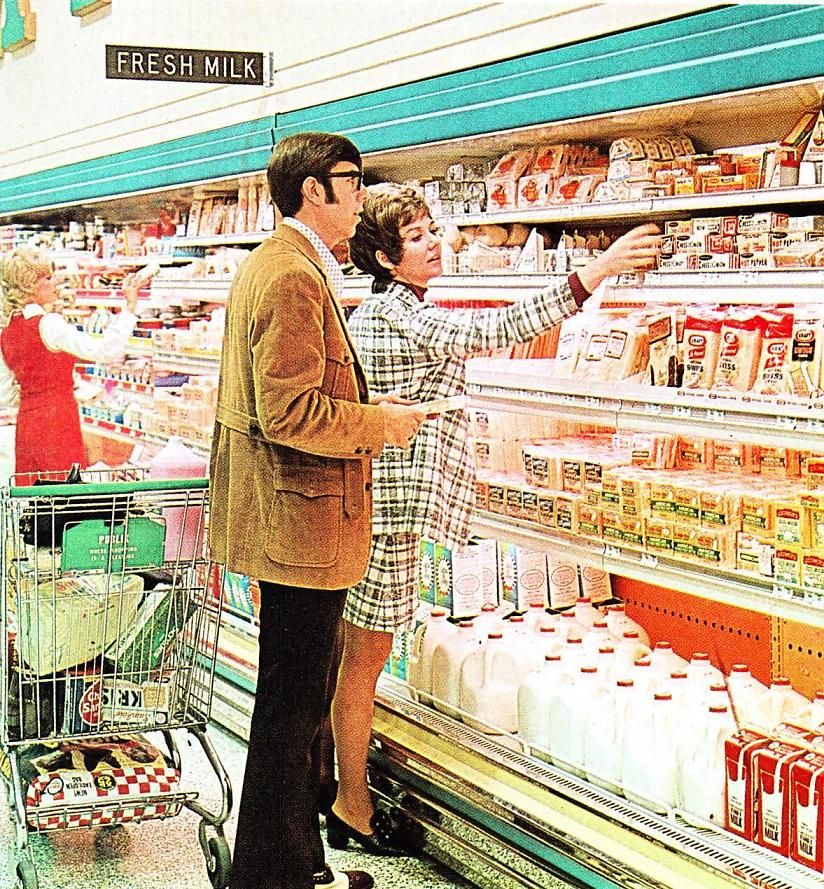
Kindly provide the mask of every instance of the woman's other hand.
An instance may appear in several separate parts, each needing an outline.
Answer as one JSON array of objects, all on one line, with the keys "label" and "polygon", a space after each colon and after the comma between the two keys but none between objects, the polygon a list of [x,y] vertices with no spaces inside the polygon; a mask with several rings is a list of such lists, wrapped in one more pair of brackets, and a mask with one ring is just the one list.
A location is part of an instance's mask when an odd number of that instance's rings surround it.
[{"label": "woman's other hand", "polygon": [[625,273],[640,272],[654,268],[661,246],[661,232],[656,224],[645,224],[634,228],[619,238],[606,250],[577,273],[582,285],[591,293],[600,285],[605,278]]},{"label": "woman's other hand", "polygon": [[132,273],[125,276],[122,282],[121,287],[125,303],[127,309],[134,314],[136,311],[139,287],[140,282],[136,273]]}]

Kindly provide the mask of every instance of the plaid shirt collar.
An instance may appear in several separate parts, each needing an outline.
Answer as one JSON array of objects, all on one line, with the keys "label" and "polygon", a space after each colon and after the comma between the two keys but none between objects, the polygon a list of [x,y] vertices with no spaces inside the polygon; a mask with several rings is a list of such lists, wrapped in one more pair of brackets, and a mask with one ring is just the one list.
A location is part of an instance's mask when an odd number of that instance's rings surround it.
[{"label": "plaid shirt collar", "polygon": [[331,284],[336,297],[341,299],[344,286],[344,275],[338,262],[330,250],[315,231],[304,223],[292,217],[285,217],[281,222],[296,230],[305,237],[316,251]]}]

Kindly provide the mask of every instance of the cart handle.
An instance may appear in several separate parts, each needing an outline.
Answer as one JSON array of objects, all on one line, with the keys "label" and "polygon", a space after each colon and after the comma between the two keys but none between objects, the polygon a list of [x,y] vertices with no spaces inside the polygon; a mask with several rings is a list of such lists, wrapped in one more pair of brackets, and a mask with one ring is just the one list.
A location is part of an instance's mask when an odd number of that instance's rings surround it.
[{"label": "cart handle", "polygon": [[23,486],[13,486],[9,488],[9,496],[13,498],[70,497],[88,495],[125,495],[139,492],[181,490],[204,490],[208,488],[209,482],[208,478],[188,478],[186,479],[166,479],[126,482],[61,484],[54,484]]}]

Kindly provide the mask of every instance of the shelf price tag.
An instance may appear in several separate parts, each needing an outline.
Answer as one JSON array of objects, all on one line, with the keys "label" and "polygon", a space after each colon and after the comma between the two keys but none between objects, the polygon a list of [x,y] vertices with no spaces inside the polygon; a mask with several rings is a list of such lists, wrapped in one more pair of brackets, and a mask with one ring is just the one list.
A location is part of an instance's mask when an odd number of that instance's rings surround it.
[{"label": "shelf price tag", "polygon": [[588,407],[593,408],[600,408],[602,405],[601,399],[595,396],[586,396],[584,400],[584,404]]},{"label": "shelf price tag", "polygon": [[612,544],[605,544],[604,549],[604,555],[608,557],[617,558],[621,557],[621,550],[619,547]]},{"label": "shelf price tag", "polygon": [[725,412],[721,410],[715,409],[711,409],[707,411],[707,417],[710,421],[715,422],[723,422],[725,419]]},{"label": "shelf price tag", "polygon": [[796,425],[796,421],[795,418],[780,415],[775,418],[777,428],[778,427],[784,429],[795,429]]},{"label": "shelf price tag", "polygon": [[656,569],[659,564],[658,557],[649,553],[641,553],[640,560],[641,564],[646,567]]},{"label": "shelf price tag", "polygon": [[660,415],[662,412],[662,406],[657,403],[645,403],[644,409],[644,413],[648,415]]},{"label": "shelf price tag", "polygon": [[691,407],[686,405],[676,405],[674,408],[674,415],[677,417],[689,418],[691,415]]}]

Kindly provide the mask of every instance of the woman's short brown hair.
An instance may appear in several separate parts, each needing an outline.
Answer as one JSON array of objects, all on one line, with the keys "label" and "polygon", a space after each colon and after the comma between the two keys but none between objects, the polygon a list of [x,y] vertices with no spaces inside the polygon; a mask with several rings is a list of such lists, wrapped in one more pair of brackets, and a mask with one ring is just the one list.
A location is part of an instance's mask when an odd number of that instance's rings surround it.
[{"label": "woman's short brown hair", "polygon": [[391,271],[379,263],[376,256],[377,251],[383,251],[394,266],[402,260],[403,246],[400,229],[422,214],[429,213],[429,209],[420,191],[412,187],[393,183],[382,183],[368,188],[368,195],[364,205],[360,222],[349,244],[351,260],[358,269],[373,276],[375,280],[373,288],[376,292],[384,291],[392,279]]}]

